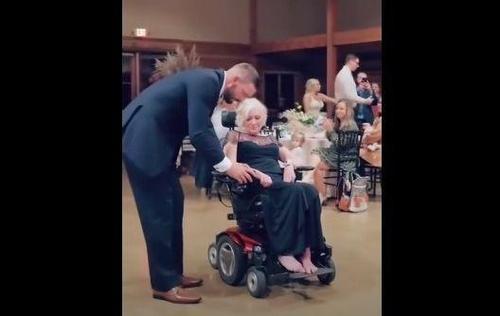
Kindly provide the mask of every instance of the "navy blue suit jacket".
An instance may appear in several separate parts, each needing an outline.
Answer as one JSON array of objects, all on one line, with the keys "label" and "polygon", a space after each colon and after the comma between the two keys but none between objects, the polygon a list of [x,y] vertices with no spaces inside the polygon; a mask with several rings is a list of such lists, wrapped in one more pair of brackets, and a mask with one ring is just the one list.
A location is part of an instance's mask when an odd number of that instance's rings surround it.
[{"label": "navy blue suit jacket", "polygon": [[168,169],[173,169],[183,137],[188,135],[197,151],[212,165],[222,162],[224,155],[221,147],[209,118],[218,101],[224,78],[223,70],[197,68],[180,72],[162,79],[156,82],[144,90],[122,111],[122,123],[123,135],[122,150],[125,159],[147,175],[154,176]]}]

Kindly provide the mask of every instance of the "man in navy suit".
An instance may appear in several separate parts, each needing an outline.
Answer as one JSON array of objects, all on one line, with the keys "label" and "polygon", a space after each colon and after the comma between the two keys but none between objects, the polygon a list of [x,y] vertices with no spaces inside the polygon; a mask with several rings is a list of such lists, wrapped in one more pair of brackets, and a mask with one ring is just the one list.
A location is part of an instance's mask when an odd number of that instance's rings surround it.
[{"label": "man in navy suit", "polygon": [[188,135],[197,151],[219,172],[224,172],[241,183],[252,182],[251,172],[247,165],[231,162],[224,154],[210,120],[211,115],[221,96],[228,102],[232,100],[239,101],[254,96],[259,75],[252,65],[245,63],[235,65],[226,71],[200,68],[183,71],[155,82],[138,96],[123,110],[122,117],[123,139],[122,147],[123,159],[137,206],[147,248],[151,284],[154,298],[165,300],[176,303],[197,303],[201,301],[201,297],[182,289],[189,287],[201,286],[202,280],[189,277],[183,275],[183,242],[182,229],[184,196],[175,165],[177,156],[184,137]]}]

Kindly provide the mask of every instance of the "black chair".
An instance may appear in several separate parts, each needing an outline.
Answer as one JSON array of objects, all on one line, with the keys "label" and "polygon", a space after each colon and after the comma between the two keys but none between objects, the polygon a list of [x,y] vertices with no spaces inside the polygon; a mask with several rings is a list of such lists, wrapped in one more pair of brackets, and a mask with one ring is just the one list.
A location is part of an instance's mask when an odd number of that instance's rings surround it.
[{"label": "black chair", "polygon": [[[222,111],[221,114],[221,120],[222,126],[227,128],[230,130],[234,130],[235,126],[236,112],[232,111]],[[206,198],[211,199],[214,194],[214,192],[218,192],[220,189],[220,183],[217,183],[213,178],[209,181],[212,183],[208,187],[206,191]],[[221,141],[221,146],[224,147],[225,143],[225,139]],[[214,171],[212,167],[210,167],[210,171],[209,173],[212,177],[212,172]]]},{"label": "black chair", "polygon": [[225,127],[230,129],[230,130],[234,129],[235,125],[236,116],[236,112],[224,111],[221,112],[221,117],[222,125]]},{"label": "black chair", "polygon": [[[342,178],[346,172],[341,166],[345,163],[351,162],[355,164],[355,169],[358,169],[360,162],[359,154],[363,132],[361,129],[357,131],[339,131],[338,135],[338,139],[334,142],[334,146],[336,146],[337,162],[335,167],[327,169],[329,173],[336,173],[332,176],[327,176],[323,178],[328,181],[323,182],[328,186],[332,186],[335,188],[334,193],[335,191],[334,199],[338,201],[342,192],[341,191],[341,182]],[[335,181],[329,182],[332,178]]]},{"label": "black chair", "polygon": [[368,170],[369,182],[368,192],[370,192],[370,197],[375,197],[376,195],[376,188],[377,184],[380,184],[382,179],[382,169],[379,167],[374,166],[368,163],[365,163],[365,174],[367,169]]}]

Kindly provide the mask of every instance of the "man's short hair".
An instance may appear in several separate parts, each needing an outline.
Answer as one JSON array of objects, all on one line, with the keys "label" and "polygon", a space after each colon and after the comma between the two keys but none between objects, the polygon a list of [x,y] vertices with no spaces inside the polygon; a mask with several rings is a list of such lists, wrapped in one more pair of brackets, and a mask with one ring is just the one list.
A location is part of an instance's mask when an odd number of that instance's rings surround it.
[{"label": "man's short hair", "polygon": [[356,55],[352,54],[348,54],[345,59],[345,63],[348,63],[349,61],[359,59]]},{"label": "man's short hair", "polygon": [[238,63],[231,67],[231,69],[233,69],[240,73],[242,78],[243,79],[252,83],[257,86],[258,85],[259,75],[257,71],[254,66],[248,63]]}]

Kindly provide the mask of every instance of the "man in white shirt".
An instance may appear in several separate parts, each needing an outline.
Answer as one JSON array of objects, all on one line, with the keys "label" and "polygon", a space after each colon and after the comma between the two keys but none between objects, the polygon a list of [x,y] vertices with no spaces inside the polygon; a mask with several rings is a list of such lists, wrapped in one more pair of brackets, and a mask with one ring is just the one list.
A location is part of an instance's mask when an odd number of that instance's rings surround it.
[{"label": "man in white shirt", "polygon": [[371,104],[373,100],[371,97],[367,98],[358,97],[356,84],[353,77],[352,72],[359,68],[359,58],[352,54],[348,54],[345,60],[345,64],[339,72],[336,77],[335,82],[335,98],[339,100],[343,99],[347,100],[348,105],[351,105],[354,109],[357,103],[364,104]]},{"label": "man in white shirt", "polygon": [[[352,72],[359,68],[359,58],[352,54],[348,54],[345,60],[345,64],[341,70],[338,73],[336,77],[334,86],[335,90],[335,99],[340,100],[345,100],[348,106],[350,106],[355,110],[357,103],[364,104],[370,104],[374,101],[371,97],[367,98],[363,98],[358,95],[357,91],[357,87],[353,77]],[[333,108],[328,108],[328,119],[324,122],[323,126],[325,129],[333,127],[333,122],[332,117],[335,112]]]}]

